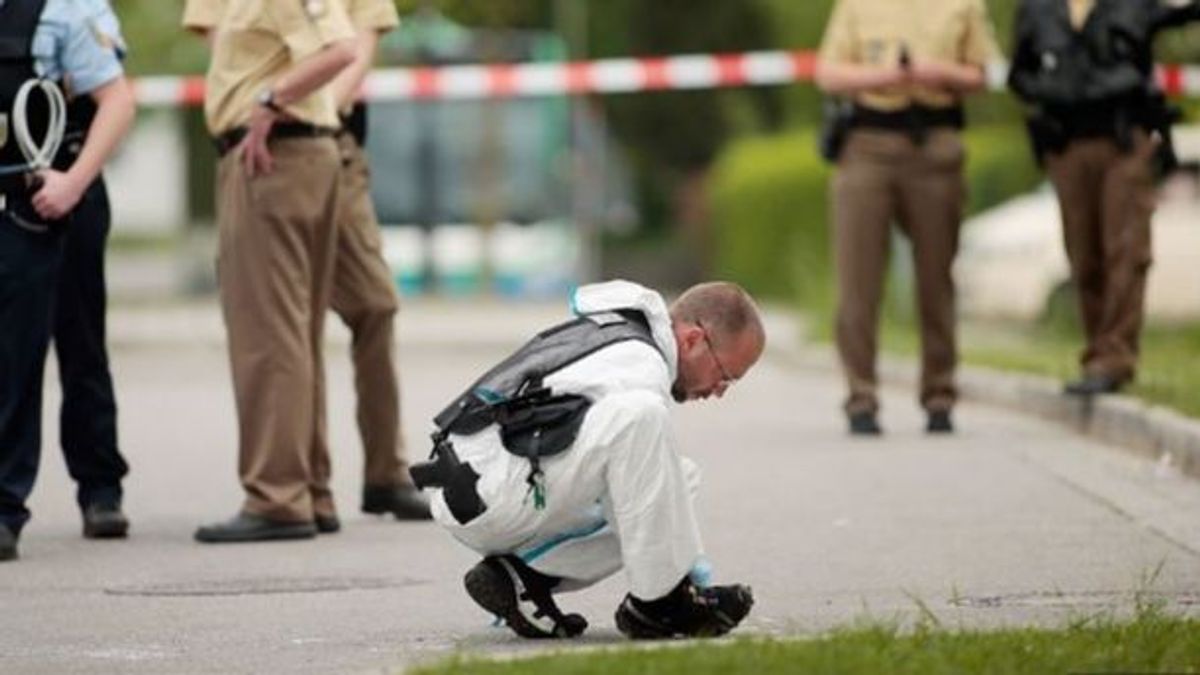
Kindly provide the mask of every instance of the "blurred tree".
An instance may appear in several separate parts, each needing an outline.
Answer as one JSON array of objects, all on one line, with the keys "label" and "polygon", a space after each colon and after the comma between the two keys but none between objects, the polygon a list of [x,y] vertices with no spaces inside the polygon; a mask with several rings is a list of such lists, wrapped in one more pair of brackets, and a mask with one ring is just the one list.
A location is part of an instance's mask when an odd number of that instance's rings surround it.
[{"label": "blurred tree", "polygon": [[[655,92],[605,98],[604,104],[615,134],[624,142],[638,171],[643,203],[643,219],[652,229],[674,229],[691,249],[697,264],[696,275],[707,271],[711,245],[705,212],[708,169],[718,153],[734,134],[778,128],[784,120],[783,100],[779,88],[752,87],[740,89]],[[729,52],[770,49],[777,45],[767,5],[760,0],[657,0],[648,3],[635,0],[612,0],[590,5],[594,19],[590,36],[596,53],[645,56]]]},{"label": "blurred tree", "polygon": [[122,30],[129,47],[127,63],[129,72],[135,75],[192,73],[203,73],[207,64],[207,50],[201,40],[187,39],[180,25],[185,0],[110,0],[122,24]]}]

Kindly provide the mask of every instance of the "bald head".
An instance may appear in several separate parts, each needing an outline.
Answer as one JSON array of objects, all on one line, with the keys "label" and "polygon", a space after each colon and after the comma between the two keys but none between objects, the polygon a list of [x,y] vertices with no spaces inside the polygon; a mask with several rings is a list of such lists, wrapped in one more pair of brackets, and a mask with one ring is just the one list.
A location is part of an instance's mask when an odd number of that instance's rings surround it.
[{"label": "bald head", "polygon": [[726,389],[743,376],[757,361],[765,347],[765,333],[758,309],[752,298],[738,285],[727,282],[707,282],[691,287],[672,303],[670,310],[678,351],[679,368],[673,390],[676,399],[681,401],[722,395]]},{"label": "bald head", "polygon": [[697,323],[704,325],[711,333],[711,340],[724,343],[750,339],[761,347],[765,342],[765,334],[757,306],[746,291],[735,283],[718,281],[698,284],[688,289],[671,304],[670,315],[675,322]]}]

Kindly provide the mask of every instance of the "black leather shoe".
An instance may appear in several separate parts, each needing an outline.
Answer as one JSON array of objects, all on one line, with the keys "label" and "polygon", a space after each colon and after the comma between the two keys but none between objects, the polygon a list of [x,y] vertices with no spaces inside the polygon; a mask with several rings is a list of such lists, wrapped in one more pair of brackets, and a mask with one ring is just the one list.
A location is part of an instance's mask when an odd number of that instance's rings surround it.
[{"label": "black leather shoe", "polygon": [[0,525],[0,561],[14,560],[18,558],[17,537],[6,525]]},{"label": "black leather shoe", "polygon": [[314,521],[317,534],[326,534],[335,533],[340,530],[340,519],[335,515],[326,516],[320,515],[316,515]]},{"label": "black leather shoe", "polygon": [[378,514],[392,513],[399,520],[428,520],[432,518],[427,498],[413,485],[396,485],[394,486],[368,486],[364,488],[361,509],[363,513]]},{"label": "black leather shoe", "polygon": [[126,538],[130,523],[118,504],[93,503],[86,506],[83,511],[83,536],[90,539],[107,538]]},{"label": "black leather shoe", "polygon": [[952,433],[954,430],[950,411],[946,410],[933,410],[928,413],[926,429],[926,433]]},{"label": "black leather shoe", "polygon": [[882,429],[878,423],[875,411],[861,411],[848,414],[849,432],[853,435],[881,435]]},{"label": "black leather shoe", "polygon": [[1086,396],[1113,393],[1117,392],[1123,385],[1122,381],[1110,376],[1101,374],[1087,374],[1078,380],[1067,383],[1064,387],[1064,393],[1069,395]]},{"label": "black leather shoe", "polygon": [[195,531],[195,539],[200,542],[209,543],[225,543],[314,538],[317,530],[313,522],[282,522],[247,513],[240,513],[229,520],[202,526]]}]

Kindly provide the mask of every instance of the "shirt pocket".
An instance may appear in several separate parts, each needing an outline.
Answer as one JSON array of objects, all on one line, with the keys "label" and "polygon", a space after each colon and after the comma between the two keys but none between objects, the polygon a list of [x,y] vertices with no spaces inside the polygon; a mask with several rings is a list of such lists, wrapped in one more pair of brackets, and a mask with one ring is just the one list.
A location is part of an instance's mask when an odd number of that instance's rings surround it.
[{"label": "shirt pocket", "polygon": [[282,43],[262,10],[248,11],[243,7],[230,10],[226,22],[220,27],[220,41],[226,53],[227,62],[231,68],[240,70],[260,64],[271,55],[282,48]]},{"label": "shirt pocket", "polygon": [[327,45],[337,40],[352,38],[354,33],[343,6],[330,0],[308,0],[304,3],[296,2],[292,3],[270,0],[278,3],[271,6],[272,17],[281,39],[286,43],[292,54],[294,60],[299,60],[319,51]]},{"label": "shirt pocket", "polygon": [[892,27],[893,22],[873,21],[866,25],[860,25],[858,30],[859,38],[856,48],[857,59],[861,64],[873,66],[892,66],[899,64],[901,52],[912,47],[907,45],[903,35],[899,31]]}]

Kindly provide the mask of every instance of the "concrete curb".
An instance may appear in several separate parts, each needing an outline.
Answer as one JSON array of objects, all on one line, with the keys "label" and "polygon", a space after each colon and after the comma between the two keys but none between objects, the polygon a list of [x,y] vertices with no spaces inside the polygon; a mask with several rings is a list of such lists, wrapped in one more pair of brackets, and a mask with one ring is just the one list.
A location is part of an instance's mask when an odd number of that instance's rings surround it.
[{"label": "concrete curb", "polygon": [[[1200,421],[1164,407],[1149,404],[1132,396],[1110,395],[1090,398],[1070,397],[1062,394],[1062,383],[1051,378],[962,365],[957,376],[962,399],[1004,407],[1066,425],[1084,435],[1131,451],[1200,480]],[[837,358],[832,348],[806,343],[798,318],[777,310],[766,310],[768,352],[804,367],[827,371],[837,369]],[[917,383],[918,369],[916,360],[885,356],[880,359],[879,376],[885,384],[912,387]]]}]

